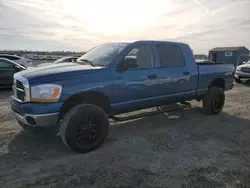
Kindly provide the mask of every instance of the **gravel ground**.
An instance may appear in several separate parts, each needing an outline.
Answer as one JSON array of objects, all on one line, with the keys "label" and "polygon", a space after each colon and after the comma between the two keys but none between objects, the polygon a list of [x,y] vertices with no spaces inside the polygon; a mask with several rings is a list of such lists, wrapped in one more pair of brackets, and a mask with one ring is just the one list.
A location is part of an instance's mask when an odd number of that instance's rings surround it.
[{"label": "gravel ground", "polygon": [[215,116],[211,116],[203,114],[199,103],[193,101],[191,109],[148,117],[132,121],[121,123],[112,122],[108,138],[100,148],[87,154],[78,154],[70,151],[62,144],[60,137],[56,137],[48,133],[43,133],[35,135],[26,133],[19,127],[10,111],[8,104],[8,97],[12,91],[0,90],[0,97],[0,174],[0,188],[25,187],[57,187],[61,188],[76,187],[104,187],[108,188],[143,187],[163,187],[204,188],[231,187],[250,188],[250,118],[249,114],[250,106],[250,83],[240,84],[236,84],[233,90],[227,92],[226,104],[222,113]]}]

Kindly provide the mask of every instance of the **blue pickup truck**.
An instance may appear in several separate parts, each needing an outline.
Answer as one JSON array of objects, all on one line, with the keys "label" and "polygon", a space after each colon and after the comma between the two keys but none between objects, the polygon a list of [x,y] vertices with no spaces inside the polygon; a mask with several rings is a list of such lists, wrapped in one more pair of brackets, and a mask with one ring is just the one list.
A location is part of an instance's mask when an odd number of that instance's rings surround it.
[{"label": "blue pickup truck", "polygon": [[74,63],[67,63],[44,66],[22,71],[14,75],[13,94],[10,98],[11,109],[14,111],[18,123],[25,129],[34,129],[45,127],[57,127],[59,133],[64,143],[71,149],[77,152],[87,152],[98,148],[104,141],[108,135],[109,125],[109,117],[118,120],[122,120],[118,116],[123,113],[180,102],[184,104],[193,99],[202,100],[204,111],[209,114],[216,114],[220,113],[224,105],[225,99],[225,91],[232,89],[235,69],[233,65],[209,63],[203,64],[196,63],[191,49],[187,44],[162,41],[137,41],[132,43],[108,43],[102,44],[92,49],[82,56]]}]

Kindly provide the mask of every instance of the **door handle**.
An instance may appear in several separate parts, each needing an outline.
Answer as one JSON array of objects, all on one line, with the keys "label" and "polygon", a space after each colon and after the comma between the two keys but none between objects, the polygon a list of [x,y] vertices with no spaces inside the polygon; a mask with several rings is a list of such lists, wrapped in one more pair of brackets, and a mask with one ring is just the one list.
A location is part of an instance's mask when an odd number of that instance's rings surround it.
[{"label": "door handle", "polygon": [[189,75],[191,73],[187,71],[185,71],[184,70],[183,75]]},{"label": "door handle", "polygon": [[149,79],[156,79],[157,77],[157,75],[155,74],[151,74],[147,76]]}]

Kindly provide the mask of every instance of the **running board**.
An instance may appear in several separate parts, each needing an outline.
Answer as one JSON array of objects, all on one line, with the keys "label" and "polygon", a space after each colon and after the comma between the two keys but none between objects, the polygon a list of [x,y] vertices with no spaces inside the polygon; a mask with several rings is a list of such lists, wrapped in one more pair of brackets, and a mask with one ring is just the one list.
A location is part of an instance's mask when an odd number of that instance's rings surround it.
[{"label": "running board", "polygon": [[156,111],[147,112],[139,114],[129,116],[125,117],[122,117],[112,116],[109,118],[115,121],[126,121],[134,119],[138,119],[138,118],[150,116],[159,114],[164,113],[171,112],[184,109],[186,108],[190,108],[191,106],[191,104],[187,102],[182,102],[178,107],[170,109],[160,109],[158,106]]}]

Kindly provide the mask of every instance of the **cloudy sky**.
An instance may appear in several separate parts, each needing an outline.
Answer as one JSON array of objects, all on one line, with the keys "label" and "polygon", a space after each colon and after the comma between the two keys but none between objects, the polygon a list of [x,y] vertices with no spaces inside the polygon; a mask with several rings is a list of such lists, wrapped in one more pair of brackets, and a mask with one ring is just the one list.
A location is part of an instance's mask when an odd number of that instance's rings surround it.
[{"label": "cloudy sky", "polygon": [[211,48],[218,46],[247,46],[250,50],[250,0],[0,0],[0,49],[11,49],[15,50],[19,49],[34,50],[68,50],[83,51],[92,47],[98,44],[110,41],[130,41],[143,39],[148,40],[165,40],[186,42],[198,53],[202,52],[206,53]]}]

